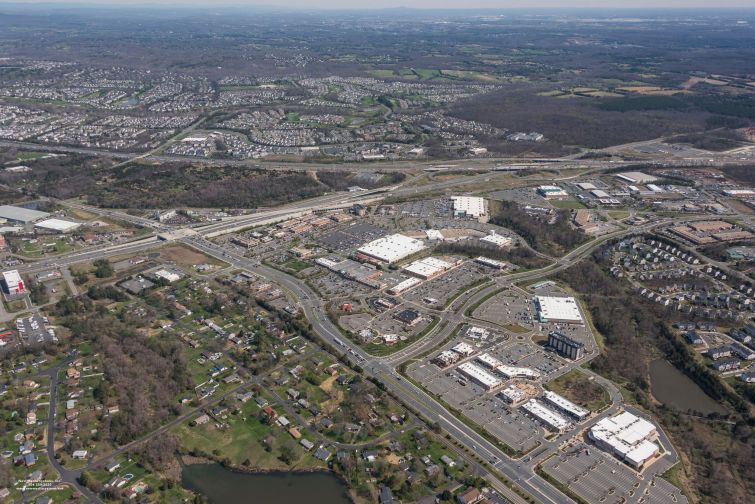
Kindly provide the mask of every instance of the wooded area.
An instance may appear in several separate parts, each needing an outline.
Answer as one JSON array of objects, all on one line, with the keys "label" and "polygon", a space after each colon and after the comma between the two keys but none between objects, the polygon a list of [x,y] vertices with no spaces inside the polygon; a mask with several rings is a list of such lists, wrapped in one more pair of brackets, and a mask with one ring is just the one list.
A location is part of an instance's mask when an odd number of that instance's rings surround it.
[{"label": "wooded area", "polygon": [[497,225],[511,229],[521,236],[536,251],[551,255],[557,255],[571,249],[588,239],[582,232],[575,229],[569,224],[570,212],[565,210],[559,210],[554,223],[550,224],[542,218],[532,216],[528,214],[516,203],[508,201],[500,201],[495,205],[491,205],[491,215],[490,222]]}]

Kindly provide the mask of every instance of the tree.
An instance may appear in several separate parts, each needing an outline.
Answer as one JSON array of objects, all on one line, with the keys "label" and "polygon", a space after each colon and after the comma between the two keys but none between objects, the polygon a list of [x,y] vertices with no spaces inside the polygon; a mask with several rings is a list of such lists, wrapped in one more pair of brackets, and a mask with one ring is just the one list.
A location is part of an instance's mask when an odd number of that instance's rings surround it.
[{"label": "tree", "polygon": [[95,267],[95,276],[98,278],[107,278],[113,275],[114,271],[108,259],[103,258],[95,260],[93,264]]},{"label": "tree", "polygon": [[287,464],[291,465],[298,460],[298,455],[296,451],[296,448],[293,443],[289,440],[288,440],[281,444],[280,448],[280,459]]}]

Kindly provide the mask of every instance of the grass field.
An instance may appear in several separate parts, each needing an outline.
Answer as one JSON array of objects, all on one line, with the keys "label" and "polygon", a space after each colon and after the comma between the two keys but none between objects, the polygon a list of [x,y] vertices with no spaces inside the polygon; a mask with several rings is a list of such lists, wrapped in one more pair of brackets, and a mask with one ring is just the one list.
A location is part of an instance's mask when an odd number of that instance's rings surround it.
[{"label": "grass field", "polygon": [[580,202],[576,200],[566,199],[568,200],[554,200],[550,202],[555,208],[564,209],[581,209],[586,207]]},{"label": "grass field", "polygon": [[[243,405],[241,413],[237,415],[229,415],[226,420],[228,426],[224,429],[218,429],[213,421],[201,426],[179,425],[173,431],[180,440],[182,448],[187,451],[197,450],[230,460],[232,464],[240,465],[247,461],[255,468],[288,470],[292,468],[303,469],[322,466],[319,462],[297,444],[296,450],[300,457],[292,466],[288,466],[278,458],[280,454],[279,446],[291,439],[287,431],[279,426],[263,424],[258,417],[259,408],[252,400]],[[262,441],[272,436],[275,440],[272,451],[267,451],[264,447]]]},{"label": "grass field", "polygon": [[592,411],[597,411],[610,404],[610,397],[607,391],[600,385],[591,380],[588,376],[577,369],[573,369],[567,373],[547,383],[546,388],[563,396],[575,403]]},{"label": "grass field", "polygon": [[48,154],[44,152],[32,151],[23,151],[16,154],[17,159],[23,161],[29,161],[39,159],[47,155]]}]

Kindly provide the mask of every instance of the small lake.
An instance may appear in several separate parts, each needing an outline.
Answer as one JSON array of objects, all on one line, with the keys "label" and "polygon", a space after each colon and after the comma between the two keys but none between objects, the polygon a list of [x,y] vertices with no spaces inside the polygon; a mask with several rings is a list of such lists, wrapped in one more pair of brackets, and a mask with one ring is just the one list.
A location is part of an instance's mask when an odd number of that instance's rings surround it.
[{"label": "small lake", "polygon": [[656,399],[668,407],[681,411],[691,410],[705,414],[716,412],[722,413],[726,410],[713,399],[706,394],[691,379],[665,360],[658,359],[651,362],[649,366],[651,385],[651,392]]},{"label": "small lake", "polygon": [[332,474],[323,472],[302,473],[279,472],[254,474],[235,472],[225,468],[218,464],[192,464],[184,467],[182,473],[182,483],[183,487],[204,495],[214,504],[247,504],[254,502],[269,504],[351,504],[346,488],[340,480]]}]

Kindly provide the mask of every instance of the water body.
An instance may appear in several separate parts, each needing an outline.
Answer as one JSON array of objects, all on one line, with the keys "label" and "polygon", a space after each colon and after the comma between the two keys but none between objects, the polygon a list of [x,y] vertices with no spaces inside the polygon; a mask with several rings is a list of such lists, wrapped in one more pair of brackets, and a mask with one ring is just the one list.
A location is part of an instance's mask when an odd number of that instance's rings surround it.
[{"label": "water body", "polygon": [[649,368],[651,384],[651,390],[654,397],[668,407],[681,411],[691,410],[706,414],[716,412],[726,412],[723,407],[710,397],[687,376],[664,359],[658,359],[651,362]]},{"label": "water body", "polygon": [[270,504],[352,504],[347,495],[347,489],[337,477],[329,473],[320,472],[314,473],[297,473],[281,472],[252,474],[235,472],[225,468],[218,464],[193,464],[185,466],[182,472],[182,485],[186,488],[204,495],[214,504],[249,504],[255,502]]}]

